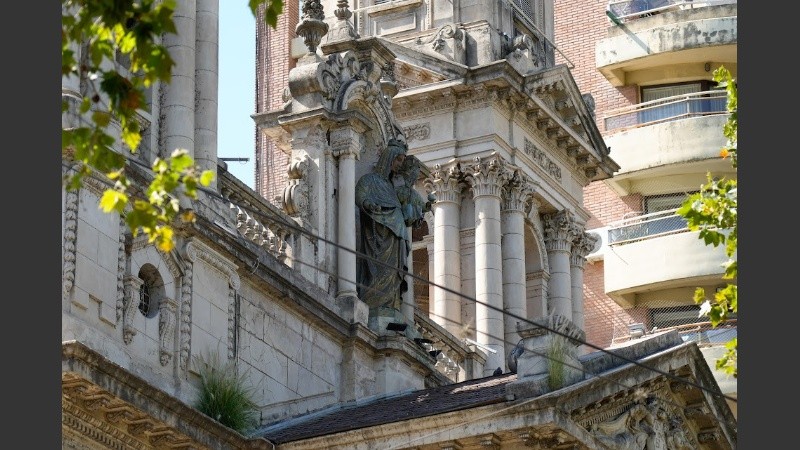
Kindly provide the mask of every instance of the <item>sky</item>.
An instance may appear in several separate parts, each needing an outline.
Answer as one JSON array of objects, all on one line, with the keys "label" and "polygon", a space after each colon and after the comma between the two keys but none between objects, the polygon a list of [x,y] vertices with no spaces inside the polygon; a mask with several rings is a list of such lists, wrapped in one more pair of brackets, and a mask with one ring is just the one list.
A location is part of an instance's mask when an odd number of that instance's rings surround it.
[{"label": "sky", "polygon": [[248,162],[227,161],[228,171],[254,190],[255,146],[255,125],[250,115],[255,112],[255,19],[245,0],[224,0],[219,2],[220,27],[219,32],[219,94],[218,117],[218,158],[249,158]]}]

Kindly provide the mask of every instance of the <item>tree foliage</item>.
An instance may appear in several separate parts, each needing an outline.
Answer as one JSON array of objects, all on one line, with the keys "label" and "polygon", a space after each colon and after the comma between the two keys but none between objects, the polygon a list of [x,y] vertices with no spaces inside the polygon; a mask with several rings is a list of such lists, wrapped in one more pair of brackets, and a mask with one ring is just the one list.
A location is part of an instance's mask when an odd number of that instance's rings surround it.
[{"label": "tree foliage", "polygon": [[[98,205],[104,212],[122,214],[127,225],[135,236],[141,231],[164,252],[175,248],[173,225],[177,219],[190,222],[195,218],[188,210],[181,211],[179,196],[196,199],[199,186],[208,186],[213,180],[213,171],[200,171],[186,149],[168,149],[172,154],[165,158],[156,158],[151,167],[153,177],[144,194],[134,196],[131,192],[131,182],[126,172],[127,159],[126,152],[136,153],[142,140],[139,112],[146,107],[145,91],[157,82],[169,83],[175,62],[161,42],[164,35],[177,33],[173,17],[176,5],[175,0],[62,0],[62,77],[79,79],[82,89],[75,105],[68,95],[62,96],[62,114],[74,114],[79,118],[76,124],[62,128],[62,159],[76,163],[75,168],[63,181],[67,189],[74,190],[80,187],[85,177],[93,173],[103,174],[114,186],[106,190]],[[283,0],[248,0],[248,5],[254,16],[263,4],[266,24],[275,27],[283,6]]]},{"label": "tree foliage", "polygon": [[[713,179],[709,173],[707,180],[699,192],[689,197],[676,212],[687,219],[689,230],[699,231],[699,238],[704,240],[705,244],[715,246],[724,245],[726,255],[729,259],[724,265],[724,279],[731,280],[725,287],[716,291],[712,298],[708,298],[703,288],[697,288],[694,295],[694,301],[701,306],[700,315],[708,317],[713,327],[721,324],[738,311],[738,296],[736,280],[738,273],[736,254],[738,239],[737,210],[737,179]],[[738,95],[736,81],[725,67],[721,66],[713,74],[715,81],[727,90],[727,110],[729,115],[722,132],[728,141],[720,153],[721,158],[730,158],[733,168],[737,169]],[[716,367],[735,377],[738,375],[737,356],[737,337],[726,343],[726,353],[716,361]]]}]

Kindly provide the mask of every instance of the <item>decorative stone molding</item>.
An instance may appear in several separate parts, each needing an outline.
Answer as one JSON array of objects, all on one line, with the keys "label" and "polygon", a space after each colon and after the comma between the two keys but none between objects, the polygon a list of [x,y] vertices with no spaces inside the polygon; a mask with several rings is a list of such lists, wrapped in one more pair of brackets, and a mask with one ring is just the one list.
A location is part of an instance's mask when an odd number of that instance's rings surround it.
[{"label": "decorative stone molding", "polygon": [[560,183],[562,180],[562,172],[560,167],[551,159],[548,156],[544,151],[540,149],[525,137],[524,142],[524,152],[547,173]]},{"label": "decorative stone molding", "polygon": [[135,316],[138,311],[139,297],[140,289],[144,281],[136,276],[129,275],[124,278],[125,291],[124,304],[123,325],[122,329],[124,342],[129,345],[137,332],[133,325]]},{"label": "decorative stone molding", "polygon": [[64,230],[63,253],[62,282],[62,300],[67,301],[71,294],[75,279],[76,265],[76,243],[77,239],[78,191],[67,191],[66,196],[65,209]]},{"label": "decorative stone molding", "polygon": [[179,336],[179,366],[182,372],[186,372],[189,366],[191,343],[191,322],[192,300],[193,272],[193,262],[187,259],[185,263],[185,269],[184,276],[181,287],[181,310]]},{"label": "decorative stone molding", "polygon": [[456,163],[447,167],[443,167],[439,164],[436,164],[431,172],[431,177],[424,180],[425,188],[435,196],[437,202],[448,202],[460,204],[461,200],[461,192],[464,186],[463,180],[463,174],[460,164]]},{"label": "decorative stone molding", "polygon": [[474,198],[485,196],[492,196],[500,199],[502,196],[502,190],[509,177],[509,173],[506,169],[505,164],[501,158],[495,155],[488,158],[479,157],[475,157],[472,164],[468,166],[465,172],[465,179],[469,182]]},{"label": "decorative stone molding", "polygon": [[291,216],[298,216],[302,218],[308,218],[310,214],[309,205],[308,183],[305,179],[307,174],[310,163],[310,158],[306,155],[299,159],[293,161],[289,164],[288,173],[288,181],[287,185],[284,189],[282,199],[282,205],[285,212]]},{"label": "decorative stone molding", "polygon": [[563,210],[556,213],[545,215],[543,219],[544,225],[544,233],[546,249],[549,252],[561,251],[562,252],[570,252],[572,248],[572,242],[574,239],[574,226],[573,228],[574,219],[573,214],[568,210]]},{"label": "decorative stone molding", "polygon": [[[451,89],[444,89],[430,93],[426,96],[422,95],[415,96],[413,101],[403,98],[393,100],[395,117],[402,119],[409,118],[417,119],[432,116],[444,111],[453,111],[459,104],[459,100]],[[400,85],[409,87],[424,84],[419,78],[422,78],[421,73],[426,73],[409,69],[407,70],[397,70],[398,81]],[[407,67],[406,65],[400,65],[401,69]]]},{"label": "decorative stone molding", "polygon": [[425,123],[421,124],[417,124],[408,126],[403,129],[403,132],[406,138],[406,142],[410,143],[415,140],[427,140],[430,135],[430,123]]},{"label": "decorative stone molding", "polygon": [[341,127],[331,130],[330,137],[330,146],[332,154],[336,159],[351,158],[358,160],[364,147],[363,142],[363,135],[351,127]]},{"label": "decorative stone molding", "polygon": [[237,289],[231,286],[228,291],[228,321],[227,338],[228,360],[234,360],[237,353],[237,327],[238,323],[236,315],[237,308],[236,303]]},{"label": "decorative stone molding", "polygon": [[174,333],[176,326],[176,321],[177,301],[171,298],[163,298],[159,304],[159,361],[162,366],[166,366],[172,358],[174,343]]},{"label": "decorative stone molding", "polygon": [[64,394],[62,424],[65,431],[73,436],[83,446],[95,444],[89,448],[103,448],[125,450],[148,450],[154,448],[181,448],[196,447],[198,443],[176,429],[147,415],[130,404],[115,397],[103,389],[71,374],[62,383],[62,390]]},{"label": "decorative stone molding", "polygon": [[119,220],[118,251],[117,284],[116,317],[117,324],[122,319],[125,301],[124,279],[127,263],[127,255],[125,250],[127,239],[127,233],[126,235],[127,225],[124,218],[121,214]]}]

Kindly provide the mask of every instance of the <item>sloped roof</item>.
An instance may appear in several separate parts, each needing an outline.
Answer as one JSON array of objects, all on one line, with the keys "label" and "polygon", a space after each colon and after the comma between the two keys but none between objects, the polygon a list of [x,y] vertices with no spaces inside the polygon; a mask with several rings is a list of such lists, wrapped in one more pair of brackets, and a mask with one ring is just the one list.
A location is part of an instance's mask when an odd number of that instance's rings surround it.
[{"label": "sloped roof", "polygon": [[268,426],[255,434],[276,443],[282,443],[361,428],[412,419],[493,404],[505,401],[505,385],[516,380],[517,376],[514,372],[501,375],[481,378],[444,386],[403,393],[391,396],[352,402]]}]

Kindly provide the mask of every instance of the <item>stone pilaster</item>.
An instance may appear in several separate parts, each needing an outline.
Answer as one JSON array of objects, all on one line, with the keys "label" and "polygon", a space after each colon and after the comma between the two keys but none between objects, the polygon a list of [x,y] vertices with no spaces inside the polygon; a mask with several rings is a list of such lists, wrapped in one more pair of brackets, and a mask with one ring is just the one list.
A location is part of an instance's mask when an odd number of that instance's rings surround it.
[{"label": "stone pilaster", "polygon": [[446,167],[436,164],[430,178],[426,180],[426,188],[432,192],[436,199],[432,206],[434,224],[433,229],[433,254],[431,260],[433,264],[433,284],[447,288],[433,287],[430,299],[430,310],[434,321],[454,334],[460,328],[461,318],[461,297],[453,292],[459,292],[461,287],[460,242],[460,212],[461,192],[464,185],[461,179],[462,175],[460,165],[456,164]]},{"label": "stone pilaster", "polygon": [[493,155],[487,158],[476,157],[467,170],[466,178],[470,184],[473,193],[475,206],[475,272],[476,312],[475,324],[477,342],[495,351],[489,353],[483,375],[489,376],[499,367],[505,371],[506,364],[505,357],[503,305],[503,289],[500,209],[503,188],[508,178],[508,172],[501,158]]},{"label": "stone pilaster", "polygon": [[548,292],[549,298],[548,314],[556,314],[572,320],[572,299],[570,267],[570,257],[574,233],[572,213],[567,210],[562,210],[557,213],[548,215],[544,217],[545,244],[547,252],[550,271],[550,276]]}]

